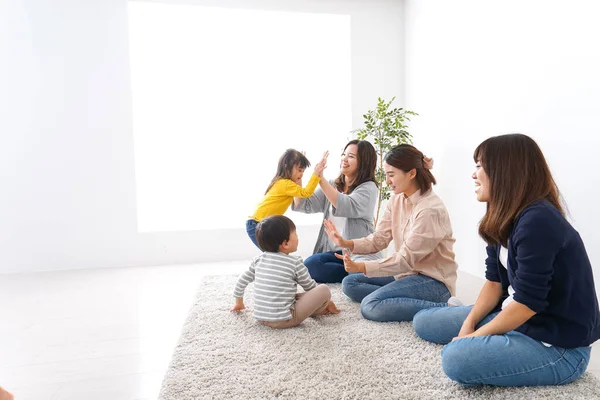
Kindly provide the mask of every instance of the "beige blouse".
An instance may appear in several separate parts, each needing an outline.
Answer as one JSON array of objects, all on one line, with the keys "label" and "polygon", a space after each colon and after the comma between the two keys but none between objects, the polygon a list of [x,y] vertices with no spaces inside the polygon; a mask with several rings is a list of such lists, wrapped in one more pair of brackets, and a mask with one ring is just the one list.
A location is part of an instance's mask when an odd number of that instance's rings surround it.
[{"label": "beige blouse", "polygon": [[365,275],[370,277],[379,276],[390,276],[394,275],[396,279],[419,273],[433,278],[444,283],[448,288],[452,296],[456,293],[457,265],[453,248],[454,241],[450,220],[447,210],[441,199],[431,190],[422,195],[420,190],[409,197],[404,194],[393,195],[387,205],[386,211],[377,225],[376,232],[362,239],[355,239],[353,253],[358,254],[371,254],[387,248],[390,242],[394,239],[395,252],[390,256],[381,260],[365,261],[366,271]]}]

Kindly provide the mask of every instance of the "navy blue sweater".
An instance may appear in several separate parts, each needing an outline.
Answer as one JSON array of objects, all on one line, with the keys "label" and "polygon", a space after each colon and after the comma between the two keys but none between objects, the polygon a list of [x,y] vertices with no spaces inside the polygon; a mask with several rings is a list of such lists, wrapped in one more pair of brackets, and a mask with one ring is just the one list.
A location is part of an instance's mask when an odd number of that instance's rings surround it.
[{"label": "navy blue sweater", "polygon": [[507,270],[501,266],[498,258],[500,245],[491,245],[487,246],[486,273],[487,280],[501,283],[504,290],[510,285],[514,290],[514,300],[530,308],[536,314],[516,330],[533,338],[559,347],[570,348],[588,346],[600,338],[600,314],[594,283],[591,265],[582,240],[579,234],[552,204],[545,200],[534,202],[519,215],[509,237]]}]

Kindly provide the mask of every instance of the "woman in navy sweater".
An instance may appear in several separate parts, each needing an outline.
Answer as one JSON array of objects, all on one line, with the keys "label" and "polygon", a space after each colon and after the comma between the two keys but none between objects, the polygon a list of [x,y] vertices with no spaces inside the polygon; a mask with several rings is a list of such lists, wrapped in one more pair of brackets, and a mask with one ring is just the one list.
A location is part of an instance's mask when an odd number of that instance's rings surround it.
[{"label": "woman in navy sweater", "polygon": [[520,133],[489,138],[478,146],[474,154],[476,170],[473,176],[478,201],[487,202],[487,210],[479,226],[479,234],[487,242],[486,281],[475,304],[468,307],[457,306],[424,310],[414,316],[414,329],[421,338],[439,344],[447,344],[442,351],[442,367],[451,379],[465,386],[485,384],[503,386],[559,385],[569,383],[580,377],[588,365],[592,343],[600,337],[600,315],[591,266],[581,237],[565,218],[558,190],[541,150],[531,138]]}]

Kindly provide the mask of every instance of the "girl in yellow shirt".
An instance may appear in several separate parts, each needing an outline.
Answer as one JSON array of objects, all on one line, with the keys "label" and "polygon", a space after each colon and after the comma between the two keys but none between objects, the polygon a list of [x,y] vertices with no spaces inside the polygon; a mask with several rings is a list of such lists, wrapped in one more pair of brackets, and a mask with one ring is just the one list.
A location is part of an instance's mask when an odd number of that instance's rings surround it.
[{"label": "girl in yellow shirt", "polygon": [[314,171],[306,187],[301,187],[302,179],[305,169],[310,166],[310,162],[303,153],[293,149],[288,149],[280,158],[278,163],[277,172],[268,187],[263,198],[252,216],[250,216],[246,223],[246,228],[248,235],[254,244],[260,249],[260,247],[257,242],[255,233],[257,224],[265,218],[274,215],[283,215],[293,201],[294,197],[306,198],[312,196],[321,178],[323,171],[326,167],[326,160],[329,152],[324,153],[323,157],[319,163],[315,165]]}]

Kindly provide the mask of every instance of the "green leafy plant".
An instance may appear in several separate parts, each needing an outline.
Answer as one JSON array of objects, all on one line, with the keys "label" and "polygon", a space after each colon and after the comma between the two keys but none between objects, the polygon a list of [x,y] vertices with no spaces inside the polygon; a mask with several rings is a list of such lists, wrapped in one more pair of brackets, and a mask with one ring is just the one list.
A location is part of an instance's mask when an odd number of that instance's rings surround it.
[{"label": "green leafy plant", "polygon": [[410,117],[419,115],[415,112],[401,108],[392,108],[391,104],[395,101],[395,96],[388,103],[379,97],[376,109],[367,111],[363,116],[364,120],[364,128],[357,129],[352,131],[356,138],[362,140],[368,140],[374,145],[378,158],[378,162],[375,177],[380,190],[378,199],[374,223],[375,227],[378,221],[381,207],[384,200],[388,200],[391,194],[389,188],[385,183],[386,178],[383,168],[383,159],[385,154],[394,146],[405,143],[412,144],[412,136],[407,130],[408,126],[406,122],[410,121]]}]

